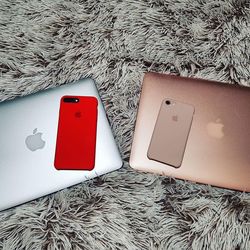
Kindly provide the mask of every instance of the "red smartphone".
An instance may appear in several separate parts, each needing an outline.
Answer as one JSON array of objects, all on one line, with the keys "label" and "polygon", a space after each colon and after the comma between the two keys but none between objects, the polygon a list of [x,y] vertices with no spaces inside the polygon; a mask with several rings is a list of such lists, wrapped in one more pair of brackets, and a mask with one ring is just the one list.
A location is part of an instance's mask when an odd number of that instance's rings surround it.
[{"label": "red smartphone", "polygon": [[56,147],[55,154],[54,165],[57,170],[92,170],[95,165],[96,132],[97,128],[97,119],[98,109],[97,111],[98,102],[97,98],[90,96],[63,96],[60,102],[60,106],[58,126]]}]

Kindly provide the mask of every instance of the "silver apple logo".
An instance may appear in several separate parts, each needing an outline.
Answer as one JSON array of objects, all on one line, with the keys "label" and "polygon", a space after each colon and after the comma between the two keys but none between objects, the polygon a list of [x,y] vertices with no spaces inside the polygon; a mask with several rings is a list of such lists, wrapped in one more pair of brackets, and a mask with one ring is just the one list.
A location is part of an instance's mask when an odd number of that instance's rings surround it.
[{"label": "silver apple logo", "polygon": [[44,148],[45,144],[45,141],[42,140],[42,133],[37,133],[37,129],[36,127],[33,131],[33,134],[26,137],[28,138],[25,139],[25,143],[28,149],[32,151],[36,151],[36,150]]}]

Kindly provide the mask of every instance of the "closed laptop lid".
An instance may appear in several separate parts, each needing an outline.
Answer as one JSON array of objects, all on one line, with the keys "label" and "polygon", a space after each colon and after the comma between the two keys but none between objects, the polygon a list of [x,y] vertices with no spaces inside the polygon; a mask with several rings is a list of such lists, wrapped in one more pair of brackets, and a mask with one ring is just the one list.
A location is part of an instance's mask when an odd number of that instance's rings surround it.
[{"label": "closed laptop lid", "polygon": [[[146,171],[213,185],[245,191],[250,191],[250,88],[199,79],[179,77],[178,76],[153,73],[147,73],[144,78],[137,118],[130,160],[130,165],[134,168],[142,171]],[[166,98],[189,104],[194,107],[194,115],[181,166],[178,168],[152,160],[147,157],[147,153],[159,110],[162,102]],[[168,148],[175,143],[174,141],[168,141]]]},{"label": "closed laptop lid", "polygon": [[[81,182],[117,169],[122,166],[122,161],[114,139],[103,107],[98,92],[92,79],[83,79],[73,84],[69,84],[10,101],[0,103],[0,204],[0,210],[8,208],[76,184]],[[91,171],[59,171],[54,168],[54,160],[60,100],[63,95],[94,96],[98,99],[98,113],[95,168]]]}]

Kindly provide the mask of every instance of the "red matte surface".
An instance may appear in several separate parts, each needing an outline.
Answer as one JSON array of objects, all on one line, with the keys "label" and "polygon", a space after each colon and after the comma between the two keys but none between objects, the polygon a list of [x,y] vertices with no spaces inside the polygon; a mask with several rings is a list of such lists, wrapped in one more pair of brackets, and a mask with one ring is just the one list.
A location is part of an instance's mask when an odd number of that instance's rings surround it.
[{"label": "red matte surface", "polygon": [[[97,126],[97,112],[98,100],[94,97],[84,96],[63,96],[61,99],[60,106],[58,126],[56,148],[54,165],[56,169],[61,170],[92,170],[95,165],[96,132]],[[70,103],[62,101],[66,97],[72,98],[78,98],[80,102],[76,103]]]}]

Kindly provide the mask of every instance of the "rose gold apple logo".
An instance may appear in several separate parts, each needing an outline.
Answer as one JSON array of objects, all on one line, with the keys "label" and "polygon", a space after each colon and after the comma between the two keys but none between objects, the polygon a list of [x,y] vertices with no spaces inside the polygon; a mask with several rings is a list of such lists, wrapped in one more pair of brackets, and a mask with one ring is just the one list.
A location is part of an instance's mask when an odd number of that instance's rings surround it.
[{"label": "rose gold apple logo", "polygon": [[224,134],[223,129],[224,125],[219,118],[214,122],[211,122],[207,124],[207,131],[210,136],[217,139],[220,139],[224,137]]},{"label": "rose gold apple logo", "polygon": [[172,118],[172,119],[174,122],[178,122],[178,116],[177,115],[173,115]]},{"label": "rose gold apple logo", "polygon": [[33,130],[33,134],[28,136],[27,137],[25,141],[25,143],[28,149],[32,151],[36,151],[36,150],[44,148],[45,144],[45,140],[44,142],[41,137],[42,137],[42,133],[37,133],[37,128]]},{"label": "rose gold apple logo", "polygon": [[175,116],[172,116],[172,120],[175,122],[179,121],[178,120],[178,116],[177,115],[173,115]]}]

